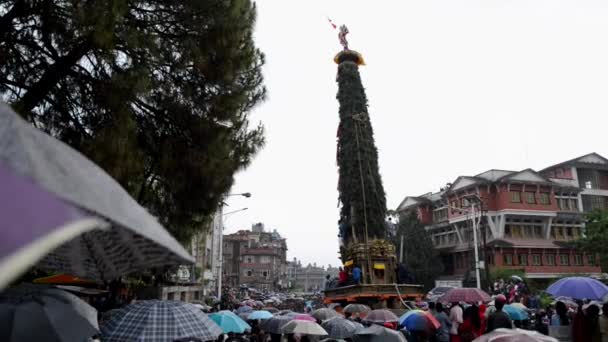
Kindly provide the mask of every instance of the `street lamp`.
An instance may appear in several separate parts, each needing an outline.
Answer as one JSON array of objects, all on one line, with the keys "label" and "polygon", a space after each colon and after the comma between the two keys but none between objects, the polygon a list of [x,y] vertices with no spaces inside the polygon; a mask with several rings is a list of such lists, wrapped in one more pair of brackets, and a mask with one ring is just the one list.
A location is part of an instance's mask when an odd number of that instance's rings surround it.
[{"label": "street lamp", "polygon": [[[225,214],[223,212],[223,208],[226,204],[223,199],[220,203],[219,212],[219,226],[220,228],[218,240],[219,241],[218,254],[218,263],[217,286],[218,287],[217,294],[218,299],[220,302],[220,309],[221,307],[222,285],[222,281],[223,251],[223,244],[224,216],[238,212],[248,210],[248,208],[243,208],[229,212]],[[234,196],[242,196],[246,198],[250,198],[252,193],[246,192],[244,193],[228,194],[224,196],[224,198]]]}]

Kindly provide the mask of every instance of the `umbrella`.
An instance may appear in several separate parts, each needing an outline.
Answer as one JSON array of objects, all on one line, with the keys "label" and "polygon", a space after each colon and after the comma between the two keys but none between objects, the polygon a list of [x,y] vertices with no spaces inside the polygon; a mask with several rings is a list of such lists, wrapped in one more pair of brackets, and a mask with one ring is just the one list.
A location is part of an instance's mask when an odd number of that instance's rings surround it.
[{"label": "umbrella", "polygon": [[546,292],[554,296],[564,296],[576,299],[585,299],[598,300],[608,294],[608,287],[596,279],[584,277],[567,277],[559,280],[554,283],[547,288]]},{"label": "umbrella", "polygon": [[352,338],[356,331],[360,329],[358,325],[351,321],[347,319],[340,317],[334,317],[322,323],[322,327],[327,331],[330,338],[339,339]]},{"label": "umbrella", "polygon": [[500,328],[476,338],[473,342],[558,342],[558,340],[552,337],[547,336],[535,331],[526,330],[520,329],[510,329]]},{"label": "umbrella", "polygon": [[274,313],[278,313],[280,311],[277,308],[273,307],[265,307],[261,309],[269,312],[270,312],[274,314]]},{"label": "umbrella", "polygon": [[502,310],[506,313],[507,313],[509,317],[513,320],[525,320],[529,318],[527,311],[524,310],[520,308],[516,307],[512,305],[504,305],[503,309]]},{"label": "umbrella", "polygon": [[369,312],[365,318],[365,321],[376,323],[394,322],[398,322],[399,318],[391,311],[386,309],[376,309],[378,310],[373,310]]},{"label": "umbrella", "polygon": [[344,307],[343,311],[344,313],[348,313],[354,315],[358,315],[361,317],[366,315],[371,309],[367,306],[363,304],[350,304],[345,307]]},{"label": "umbrella", "polygon": [[215,313],[211,313],[209,316],[216,324],[220,326],[224,333],[237,333],[241,334],[248,330],[251,330],[251,326],[238,316],[230,311],[224,310]]},{"label": "umbrella", "polygon": [[511,279],[519,282],[523,282],[523,280],[520,276],[514,275],[513,276],[512,274]]},{"label": "umbrella", "polygon": [[250,320],[263,320],[268,319],[273,317],[273,314],[267,311],[263,310],[257,310],[259,311],[254,311],[251,313],[249,315],[247,319]]},{"label": "umbrella", "polygon": [[66,274],[57,274],[55,275],[33,279],[33,283],[38,284],[43,284],[64,285],[96,285],[96,282],[89,280]]},{"label": "umbrella", "polygon": [[449,290],[446,294],[439,298],[439,301],[445,303],[463,302],[467,303],[488,302],[492,299],[487,293],[482,290],[475,288],[456,288]]},{"label": "umbrella", "polygon": [[287,315],[291,313],[293,313],[293,311],[289,310],[280,310],[277,314],[282,316],[283,315]]},{"label": "umbrella", "polygon": [[331,318],[340,316],[340,314],[333,310],[328,308],[322,308],[315,310],[312,314],[312,315],[315,319],[323,321]]},{"label": "umbrella", "polygon": [[266,332],[268,332],[274,334],[281,334],[281,329],[284,325],[292,320],[292,317],[286,316],[276,316],[266,320],[262,321],[260,324],[261,329]]},{"label": "umbrella", "polygon": [[328,308],[338,311],[338,310],[342,309],[342,305],[339,303],[330,303],[328,306]]},{"label": "umbrella", "polygon": [[431,313],[427,311],[417,310],[411,310],[399,317],[399,325],[405,327],[409,331],[423,331],[436,330],[440,328],[441,324],[437,320]]},{"label": "umbrella", "polygon": [[528,308],[522,303],[517,302],[510,304],[513,308],[514,307],[524,310],[528,310]]},{"label": "umbrella", "polygon": [[354,342],[407,342],[406,338],[400,332],[377,325],[374,324],[366,328],[358,330],[354,337]]},{"label": "umbrella", "polygon": [[0,340],[8,342],[15,341],[84,341],[98,333],[97,311],[92,307],[77,297],[65,291],[46,286],[26,285],[4,291],[0,296]]},{"label": "umbrella", "polygon": [[162,300],[143,300],[119,309],[112,313],[109,320],[103,323],[101,327],[102,339],[105,342],[134,341],[159,342],[171,341],[182,338],[195,337],[204,341],[215,340],[222,333],[222,329],[198,308],[191,304],[178,301]]},{"label": "umbrella", "polygon": [[237,313],[252,312],[253,310],[253,308],[249,306],[245,305],[244,305],[240,307],[236,310],[237,312]]},{"label": "umbrella", "polygon": [[34,264],[39,268],[50,271],[58,271],[92,280],[111,280],[135,271],[194,262],[192,258],[172,236],[111,177],[95,164],[67,145],[37,129],[14,113],[6,104],[0,104],[0,186],[2,190],[0,198],[0,216],[2,220],[3,239],[0,245],[0,289],[5,286]]},{"label": "umbrella", "polygon": [[312,335],[316,335],[321,336],[328,335],[327,331],[323,329],[320,325],[315,322],[299,320],[293,320],[284,325],[281,329],[282,334],[291,334]]},{"label": "umbrella", "polygon": [[307,321],[316,322],[316,319],[310,315],[308,314],[302,314],[296,313],[294,314],[288,315],[292,317],[292,319],[296,320],[300,320]]}]

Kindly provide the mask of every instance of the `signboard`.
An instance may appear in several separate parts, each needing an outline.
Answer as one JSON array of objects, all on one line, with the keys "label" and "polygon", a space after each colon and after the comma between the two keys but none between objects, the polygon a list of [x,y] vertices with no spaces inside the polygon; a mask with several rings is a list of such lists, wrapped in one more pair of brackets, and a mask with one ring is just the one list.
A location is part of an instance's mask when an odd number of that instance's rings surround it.
[{"label": "signboard", "polygon": [[463,287],[462,282],[462,280],[436,280],[435,283],[435,287],[454,287],[459,288]]}]

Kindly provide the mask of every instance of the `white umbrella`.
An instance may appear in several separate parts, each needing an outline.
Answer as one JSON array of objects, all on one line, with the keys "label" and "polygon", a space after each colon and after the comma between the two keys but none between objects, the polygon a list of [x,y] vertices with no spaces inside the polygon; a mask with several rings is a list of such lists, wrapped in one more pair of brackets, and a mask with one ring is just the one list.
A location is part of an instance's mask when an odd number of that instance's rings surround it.
[{"label": "white umbrella", "polygon": [[535,331],[532,331],[520,329],[509,329],[502,328],[492,331],[491,333],[485,334],[475,339],[473,342],[559,342],[555,338],[544,335]]},{"label": "white umbrella", "polygon": [[318,324],[316,322],[300,320],[293,320],[282,326],[281,331],[285,334],[291,334],[314,335],[323,336],[328,335],[327,331]]}]

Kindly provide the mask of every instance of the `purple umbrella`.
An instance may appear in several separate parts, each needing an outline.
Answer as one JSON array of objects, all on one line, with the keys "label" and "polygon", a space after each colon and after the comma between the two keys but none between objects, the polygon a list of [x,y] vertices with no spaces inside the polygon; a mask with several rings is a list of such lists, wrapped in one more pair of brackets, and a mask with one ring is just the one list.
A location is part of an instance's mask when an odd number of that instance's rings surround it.
[{"label": "purple umbrella", "polygon": [[64,202],[53,195],[10,171],[5,165],[0,164],[0,187],[4,196],[0,196],[0,226],[2,227],[0,245],[0,275],[0,289],[6,286],[17,276],[33,265],[47,253],[80,234],[108,224]]},{"label": "purple umbrella", "polygon": [[69,146],[37,129],[14,113],[7,105],[0,103],[0,213],[0,289],[33,264],[44,270],[58,271],[94,280],[109,280],[136,271],[165,266],[191,263],[192,259],[181,245],[111,177],[95,164]]},{"label": "purple umbrella", "polygon": [[593,300],[602,299],[608,292],[608,287],[596,279],[584,277],[566,277],[557,281],[547,288],[546,292],[554,296],[562,296],[577,299],[589,299]]}]

